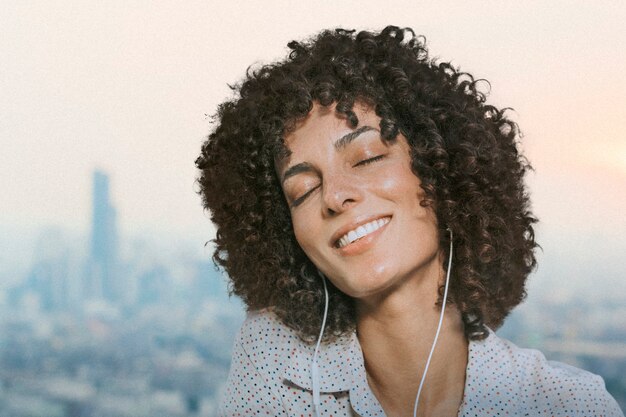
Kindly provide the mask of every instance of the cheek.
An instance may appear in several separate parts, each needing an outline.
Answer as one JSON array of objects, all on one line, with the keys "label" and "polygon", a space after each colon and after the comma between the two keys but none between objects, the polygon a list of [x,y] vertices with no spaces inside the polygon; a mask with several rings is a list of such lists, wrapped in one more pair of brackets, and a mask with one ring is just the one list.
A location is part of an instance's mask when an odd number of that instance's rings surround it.
[{"label": "cheek", "polygon": [[432,209],[428,207],[424,207],[420,204],[424,197],[424,191],[421,187],[421,180],[413,174],[408,167],[402,167],[390,174],[380,181],[379,187],[386,195],[391,197],[400,206],[407,210],[411,218],[419,221],[420,229],[427,225],[433,225],[436,230],[436,217]]},{"label": "cheek", "polygon": [[398,169],[388,172],[385,176],[380,178],[378,185],[379,189],[391,196],[393,196],[397,199],[410,199],[419,203],[422,197],[423,193],[421,186],[421,181],[406,167],[399,167]]},{"label": "cheek", "polygon": [[315,236],[315,231],[320,228],[313,226],[310,221],[305,221],[305,216],[303,216],[299,213],[295,215],[292,212],[292,222],[294,235],[298,243],[304,252],[311,258],[315,247],[315,242],[319,240],[319,237]]}]

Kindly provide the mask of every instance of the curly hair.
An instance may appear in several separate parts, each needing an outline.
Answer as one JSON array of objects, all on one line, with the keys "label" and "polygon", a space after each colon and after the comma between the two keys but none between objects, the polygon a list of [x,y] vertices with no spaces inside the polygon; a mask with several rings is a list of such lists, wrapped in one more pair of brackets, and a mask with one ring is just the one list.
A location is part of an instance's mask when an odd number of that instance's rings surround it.
[{"label": "curly hair", "polygon": [[[530,204],[523,178],[530,165],[518,149],[520,134],[517,124],[507,117],[506,110],[486,104],[486,95],[478,89],[479,80],[447,63],[429,59],[424,37],[417,37],[412,30],[389,26],[380,32],[344,30],[324,31],[305,41],[289,42],[290,53],[284,61],[249,69],[243,81],[233,87],[234,98],[221,104],[214,118],[216,127],[203,144],[197,161],[199,191],[216,227],[214,261],[229,274],[231,292],[241,297],[249,309],[272,308],[280,319],[307,341],[313,341],[320,330],[324,305],[324,290],[316,269],[295,240],[288,206],[275,171],[275,160],[288,152],[283,139],[311,110],[315,102],[327,107],[336,104],[335,111],[355,128],[359,122],[352,108],[357,101],[370,105],[381,119],[380,127],[383,140],[393,140],[401,132],[409,143],[414,174],[420,179],[425,197],[421,204],[433,208],[438,222],[441,250],[449,257],[447,228],[453,229],[455,247],[448,299],[461,311],[466,338],[477,341],[487,336],[486,325],[497,329],[512,309],[526,297],[525,282],[536,263],[533,225],[537,220],[530,211]],[[330,340],[355,329],[355,301],[329,283],[330,300],[325,339]],[[440,286],[437,304],[441,304],[443,290]]]}]

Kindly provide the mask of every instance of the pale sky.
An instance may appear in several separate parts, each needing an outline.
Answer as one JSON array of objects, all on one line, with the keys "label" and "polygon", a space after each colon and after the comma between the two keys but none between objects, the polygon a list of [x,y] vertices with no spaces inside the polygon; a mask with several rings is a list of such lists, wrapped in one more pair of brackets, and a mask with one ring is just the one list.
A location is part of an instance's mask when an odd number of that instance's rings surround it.
[{"label": "pale sky", "polygon": [[529,177],[535,211],[542,221],[538,229],[545,250],[554,250],[580,239],[580,250],[602,262],[618,262],[626,249],[626,80],[626,3],[621,1],[368,1],[329,1],[301,2],[268,0],[261,2],[223,1],[155,2],[151,1],[87,2],[71,1],[5,2],[0,10],[0,225],[27,226],[58,225],[80,231],[89,230],[91,173],[97,167],[109,171],[122,234],[154,229],[210,238],[212,229],[194,191],[195,161],[203,138],[211,130],[207,116],[230,94],[226,84],[238,81],[249,64],[267,63],[285,56],[287,41],[306,37],[324,28],[380,29],[388,24],[408,26],[427,37],[430,53],[492,83],[491,103],[512,108],[524,134],[524,151],[537,171]]}]

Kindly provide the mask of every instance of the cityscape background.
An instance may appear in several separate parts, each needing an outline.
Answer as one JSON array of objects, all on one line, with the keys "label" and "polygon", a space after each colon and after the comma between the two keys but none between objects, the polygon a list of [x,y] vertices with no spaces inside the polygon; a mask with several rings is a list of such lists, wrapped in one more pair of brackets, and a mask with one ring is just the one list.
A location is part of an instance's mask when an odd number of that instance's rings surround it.
[{"label": "cityscape background", "polygon": [[530,276],[527,301],[515,310],[498,333],[523,347],[538,348],[551,360],[563,361],[601,375],[622,408],[626,408],[626,186],[626,30],[626,3],[573,1],[529,2],[473,1],[396,1],[383,8],[376,2],[363,0],[357,10],[352,3],[321,1],[313,5],[271,0],[259,11],[252,2],[187,2],[184,9],[176,2],[106,2],[94,4],[67,1],[4,3],[0,15],[0,319],[0,417],[213,416],[228,371],[232,341],[245,315],[240,301],[227,295],[225,278],[211,263],[213,229],[194,189],[194,161],[218,103],[230,95],[227,84],[238,81],[247,67],[284,57],[288,40],[305,37],[325,27],[380,28],[388,24],[410,26],[427,37],[431,52],[492,83],[491,103],[516,109],[512,113],[524,132],[523,149],[536,170],[528,178],[535,211],[541,221],[537,228],[539,268]]}]

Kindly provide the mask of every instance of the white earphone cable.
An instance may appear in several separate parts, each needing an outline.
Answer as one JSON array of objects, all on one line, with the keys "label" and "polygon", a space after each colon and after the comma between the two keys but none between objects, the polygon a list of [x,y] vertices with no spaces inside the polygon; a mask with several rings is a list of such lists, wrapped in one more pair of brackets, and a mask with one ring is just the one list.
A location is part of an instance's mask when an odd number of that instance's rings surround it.
[{"label": "white earphone cable", "polygon": [[[319,371],[317,361],[319,350],[325,327],[327,318],[329,302],[329,296],[325,276],[318,270],[324,286],[325,298],[325,303],[324,314],[322,324],[312,360],[311,373],[312,383],[313,403],[315,415],[319,417],[318,409],[320,404],[320,384]],[[431,348],[417,393],[414,408],[414,417],[416,417],[419,403],[419,399],[425,380],[426,375],[435,349],[442,325],[447,298],[453,255],[453,233],[449,228],[450,236],[450,247],[447,272],[446,277],[443,300],[439,321],[433,344]]]},{"label": "white earphone cable", "polygon": [[448,265],[445,285],[443,301],[439,320],[438,327],[436,333],[426,364],[418,390],[416,397],[414,408],[414,417],[418,416],[417,415],[417,411],[419,402],[419,398],[422,390],[425,379],[430,363],[440,332],[443,320],[447,297],[448,291],[449,281],[452,263],[453,253],[453,235],[452,230],[448,229],[450,233],[450,247]]},{"label": "white earphone cable", "polygon": [[317,360],[319,349],[322,338],[327,318],[329,302],[329,298],[325,276],[318,270],[318,273],[322,279],[325,295],[325,304],[323,320],[313,357],[311,369],[313,399],[314,413],[319,417],[318,408],[320,404],[320,381]]}]

